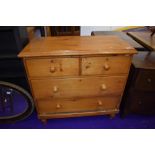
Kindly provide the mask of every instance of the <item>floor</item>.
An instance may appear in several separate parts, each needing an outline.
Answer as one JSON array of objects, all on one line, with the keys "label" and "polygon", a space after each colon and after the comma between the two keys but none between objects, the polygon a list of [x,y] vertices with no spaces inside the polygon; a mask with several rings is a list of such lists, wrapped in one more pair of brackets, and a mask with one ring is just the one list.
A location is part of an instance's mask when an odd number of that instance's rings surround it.
[{"label": "floor", "polygon": [[151,129],[155,128],[155,116],[145,116],[133,115],[129,115],[122,119],[119,115],[116,115],[116,117],[112,119],[111,119],[107,116],[98,116],[82,117],[72,118],[58,119],[54,119],[48,120],[47,124],[43,124],[40,120],[38,120],[36,112],[34,111],[31,116],[24,120],[19,122],[17,122],[14,124],[0,124],[0,128],[3,129]]}]

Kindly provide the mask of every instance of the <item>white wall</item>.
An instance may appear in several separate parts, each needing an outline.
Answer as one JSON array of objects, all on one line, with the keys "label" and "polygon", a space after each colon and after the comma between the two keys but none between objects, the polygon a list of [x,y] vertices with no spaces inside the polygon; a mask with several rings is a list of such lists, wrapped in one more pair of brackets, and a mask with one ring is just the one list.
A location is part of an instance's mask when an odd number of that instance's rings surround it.
[{"label": "white wall", "polygon": [[123,26],[81,26],[80,29],[81,27],[80,34],[82,36],[87,36],[91,35],[91,32],[94,31],[111,31],[121,27]]}]

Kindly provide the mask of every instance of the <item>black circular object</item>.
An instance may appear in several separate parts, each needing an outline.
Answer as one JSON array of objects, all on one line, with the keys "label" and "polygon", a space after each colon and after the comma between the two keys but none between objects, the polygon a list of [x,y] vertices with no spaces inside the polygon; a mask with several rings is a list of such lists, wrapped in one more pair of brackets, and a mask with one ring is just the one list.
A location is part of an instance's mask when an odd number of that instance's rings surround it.
[{"label": "black circular object", "polygon": [[13,123],[17,121],[22,120],[26,118],[33,112],[34,108],[34,103],[32,98],[30,94],[25,90],[21,87],[11,83],[7,82],[0,81],[0,123]]}]

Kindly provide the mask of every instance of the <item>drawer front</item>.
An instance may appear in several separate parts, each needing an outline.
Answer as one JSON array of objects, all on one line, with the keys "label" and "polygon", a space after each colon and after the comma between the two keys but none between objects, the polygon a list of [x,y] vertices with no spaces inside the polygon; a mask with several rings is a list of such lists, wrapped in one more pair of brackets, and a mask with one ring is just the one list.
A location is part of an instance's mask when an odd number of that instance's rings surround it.
[{"label": "drawer front", "polygon": [[29,76],[32,77],[36,77],[53,76],[61,76],[74,75],[78,75],[79,73],[79,59],[77,58],[45,58],[41,59],[28,59],[26,60],[26,64]]},{"label": "drawer front", "polygon": [[130,111],[135,113],[142,114],[155,114],[155,100],[154,93],[151,93],[147,92],[149,93],[144,92],[134,91],[135,92],[131,92],[128,97],[128,102],[130,103],[128,103],[130,107]]},{"label": "drawer front", "polygon": [[69,99],[54,99],[38,100],[37,103],[38,111],[40,114],[47,113],[53,113],[70,112],[78,112],[91,111],[108,110],[117,109],[118,104],[119,104],[120,97],[114,97],[110,96],[112,97],[105,97],[93,98]]},{"label": "drawer front", "polygon": [[87,77],[79,78],[53,79],[52,78],[48,79],[44,78],[45,79],[35,80],[31,80],[33,92],[34,92],[35,98],[45,98],[49,97],[56,98],[62,98],[77,97],[96,96],[100,96],[110,94],[114,94],[119,95],[122,93],[126,79],[126,76],[113,76],[109,77]]},{"label": "drawer front", "polygon": [[109,57],[90,57],[82,58],[82,74],[85,75],[99,75],[106,74],[104,75],[115,74],[121,74],[128,73],[128,72],[130,65],[131,61],[131,57],[129,56],[113,56]]},{"label": "drawer front", "polygon": [[137,90],[148,91],[155,91],[155,70],[140,70],[140,71],[138,75],[135,83],[135,87]]}]

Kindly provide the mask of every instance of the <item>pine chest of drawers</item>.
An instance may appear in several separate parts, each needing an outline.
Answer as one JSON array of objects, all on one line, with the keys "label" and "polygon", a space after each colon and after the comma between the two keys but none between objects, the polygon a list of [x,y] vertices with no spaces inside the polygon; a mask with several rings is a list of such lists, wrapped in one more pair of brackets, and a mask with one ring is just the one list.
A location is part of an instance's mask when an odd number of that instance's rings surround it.
[{"label": "pine chest of drawers", "polygon": [[115,36],[92,36],[86,37],[74,36],[66,37],[49,37],[36,39],[29,43],[19,55],[23,60],[27,74],[28,79],[38,114],[39,119],[45,122],[47,119],[54,118],[59,118],[80,116],[99,115],[107,114],[114,116],[119,110],[119,106],[129,72],[132,55],[137,52],[127,43]]}]

